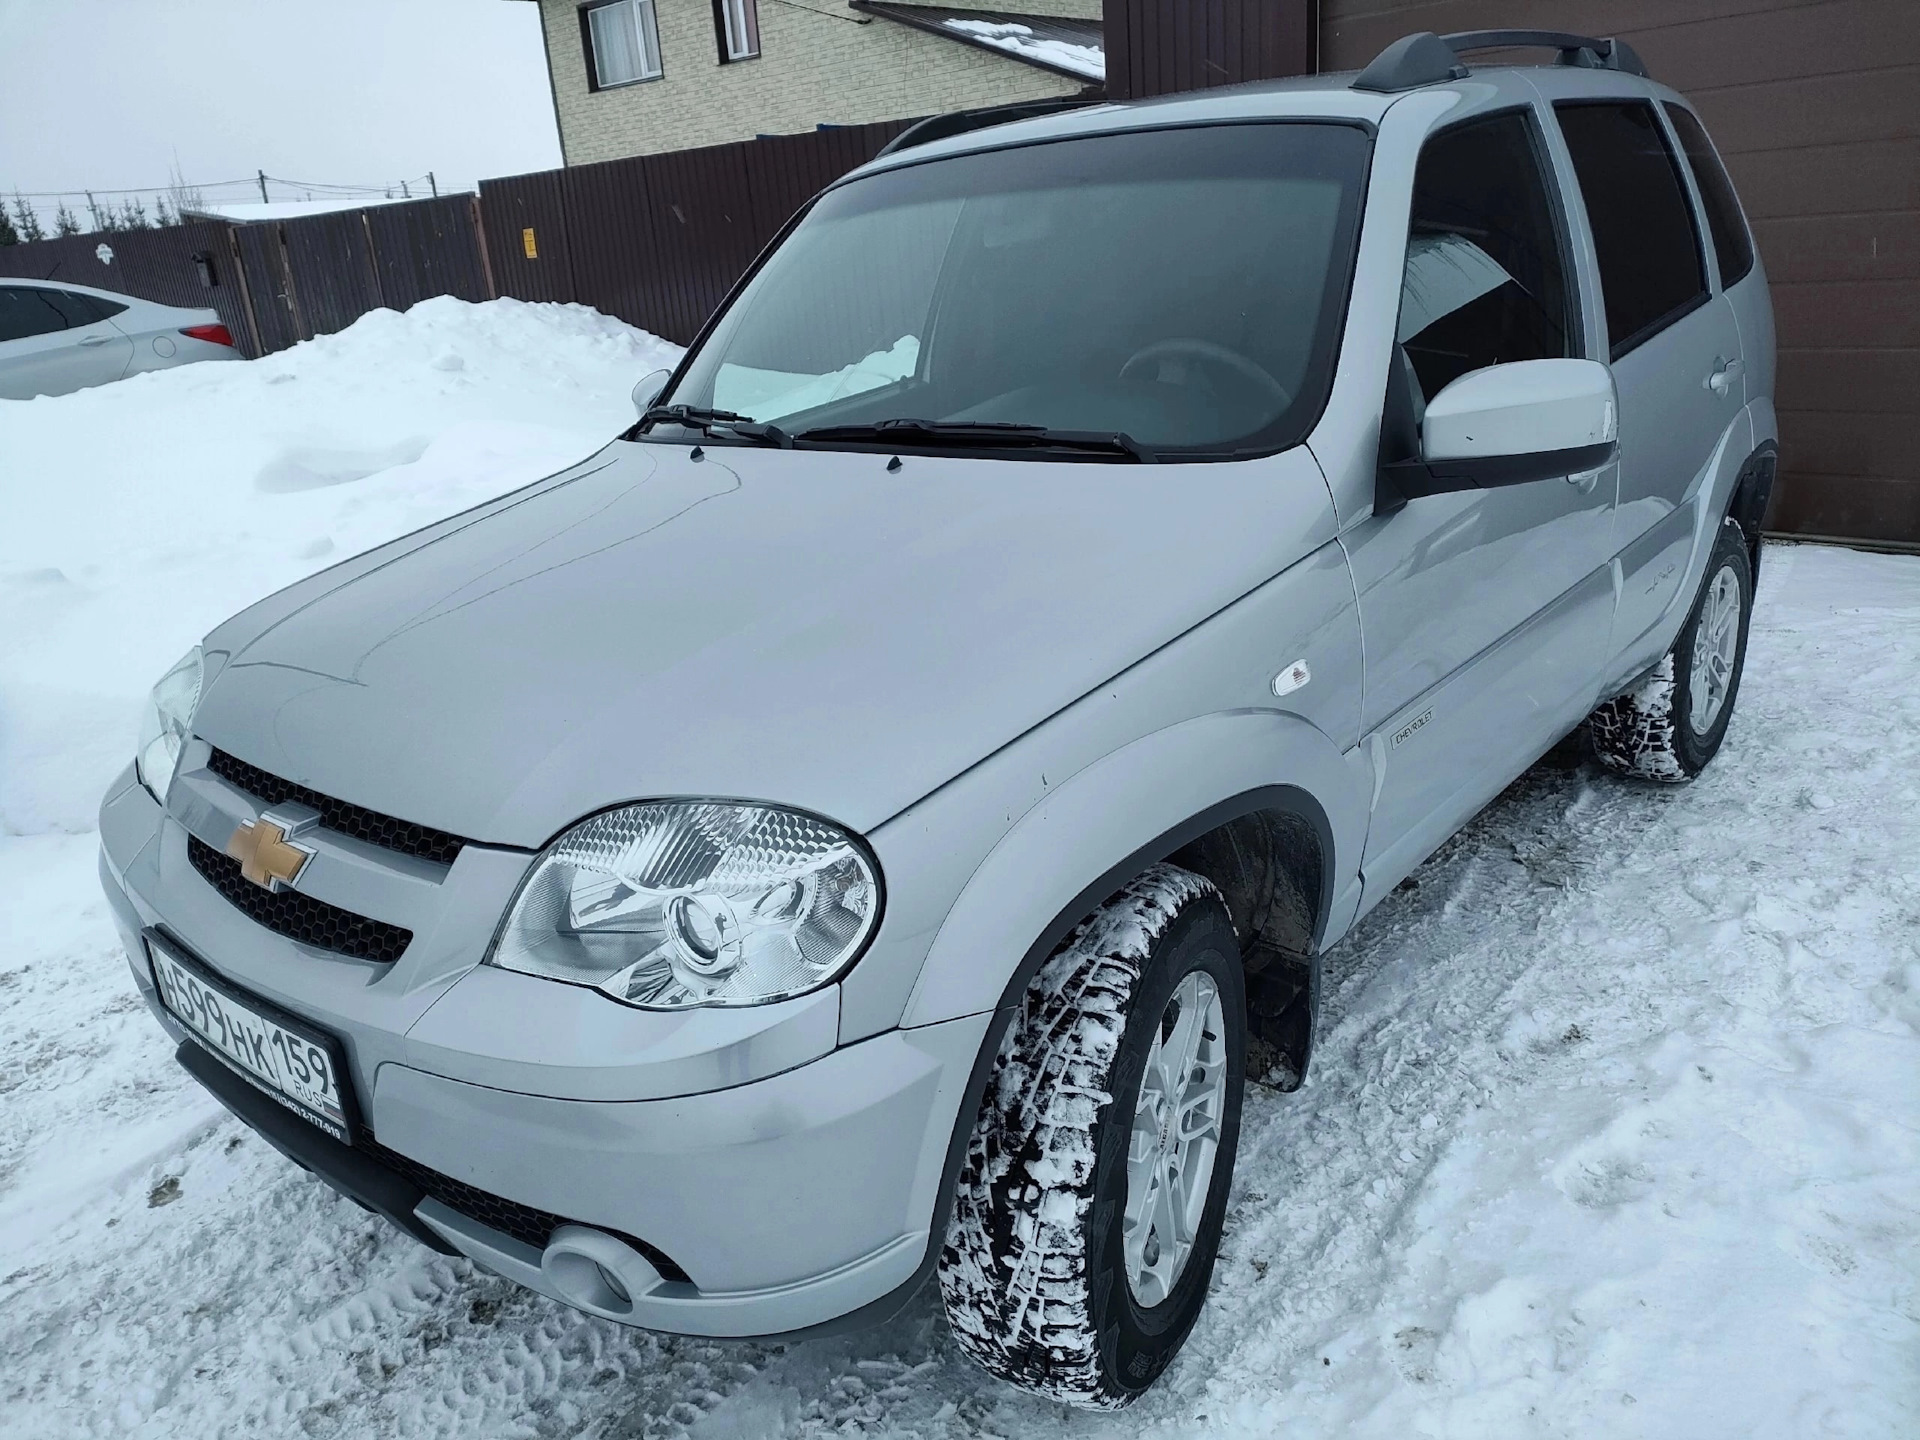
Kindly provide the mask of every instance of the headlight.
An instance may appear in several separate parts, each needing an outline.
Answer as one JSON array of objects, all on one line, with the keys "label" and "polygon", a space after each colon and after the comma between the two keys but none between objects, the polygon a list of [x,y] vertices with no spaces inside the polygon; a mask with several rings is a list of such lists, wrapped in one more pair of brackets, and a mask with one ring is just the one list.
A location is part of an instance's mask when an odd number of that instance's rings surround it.
[{"label": "headlight", "polygon": [[512,904],[488,961],[505,969],[591,986],[627,1004],[655,1009],[756,1005],[797,996],[834,980],[855,959],[877,922],[880,901],[877,871],[852,836],[812,816],[766,806],[708,801],[639,803],[593,817],[567,831],[539,857]]},{"label": "headlight", "polygon": [[137,776],[163,806],[187,738],[202,687],[203,663],[201,650],[197,645],[165,674],[150,693],[142,723],[136,755]]}]

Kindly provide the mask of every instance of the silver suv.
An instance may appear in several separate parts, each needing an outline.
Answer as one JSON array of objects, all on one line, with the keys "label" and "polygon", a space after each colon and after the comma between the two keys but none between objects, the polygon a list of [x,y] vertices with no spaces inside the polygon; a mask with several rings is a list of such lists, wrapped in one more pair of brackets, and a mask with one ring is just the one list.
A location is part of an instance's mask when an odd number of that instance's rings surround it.
[{"label": "silver suv", "polygon": [[[958,1344],[1014,1384],[1085,1407],[1127,1404],[1169,1364],[1202,1307],[1227,1205],[1246,1079],[1292,1089],[1307,1073],[1321,954],[1488,800],[1583,721],[1608,766],[1657,781],[1693,777],[1720,747],[1737,692],[1775,449],[1774,339],[1767,285],[1734,194],[1694,112],[1617,42],[1503,32],[1401,40],[1364,72],[1026,116],[943,117],[822,193],[763,256],[672,374],[641,383],[641,421],[582,465],[306,579],[224,623],[158,684],[136,758],[103,803],[104,879],[141,989],[193,1075],[298,1162],[428,1244],[599,1316],[670,1332],[755,1337],[884,1318],[936,1275]],[[1556,47],[1557,65],[1467,69],[1462,52],[1513,42]]]}]

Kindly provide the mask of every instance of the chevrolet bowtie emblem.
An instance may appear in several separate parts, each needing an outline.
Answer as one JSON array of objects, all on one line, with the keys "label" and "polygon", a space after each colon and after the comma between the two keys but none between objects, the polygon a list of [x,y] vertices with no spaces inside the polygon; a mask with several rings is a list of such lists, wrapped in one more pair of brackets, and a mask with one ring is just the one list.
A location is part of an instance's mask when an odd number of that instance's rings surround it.
[{"label": "chevrolet bowtie emblem", "polygon": [[313,851],[288,841],[288,829],[263,816],[260,820],[243,822],[229,840],[225,853],[240,862],[242,877],[254,884],[276,892],[291,886],[312,857]]}]

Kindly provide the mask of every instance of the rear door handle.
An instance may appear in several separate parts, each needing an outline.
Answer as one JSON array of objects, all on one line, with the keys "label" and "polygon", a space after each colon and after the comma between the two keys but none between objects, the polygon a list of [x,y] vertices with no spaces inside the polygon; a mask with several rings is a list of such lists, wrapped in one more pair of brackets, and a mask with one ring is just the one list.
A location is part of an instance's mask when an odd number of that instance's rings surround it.
[{"label": "rear door handle", "polygon": [[1709,389],[1722,396],[1728,394],[1733,380],[1739,376],[1744,368],[1741,359],[1719,360],[1715,369],[1704,381],[1704,387]]},{"label": "rear door handle", "polygon": [[84,347],[92,347],[108,343],[115,337],[106,335],[91,335],[78,340],[78,345]]}]

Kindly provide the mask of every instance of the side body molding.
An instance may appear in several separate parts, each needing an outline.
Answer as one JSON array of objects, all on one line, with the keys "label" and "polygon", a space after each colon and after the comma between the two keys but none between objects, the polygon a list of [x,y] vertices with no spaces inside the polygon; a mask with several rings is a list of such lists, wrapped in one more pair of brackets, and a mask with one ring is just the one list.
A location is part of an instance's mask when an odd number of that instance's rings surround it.
[{"label": "side body molding", "polygon": [[1296,715],[1249,710],[1200,716],[1149,734],[1102,758],[1055,787],[1005,835],[975,871],[938,929],[900,1024],[915,1027],[996,1008],[1027,963],[1044,956],[1079,918],[1143,867],[1224,821],[1261,808],[1289,808],[1311,822],[1322,838],[1326,882],[1316,939],[1326,939],[1329,898],[1344,891],[1357,869],[1364,842],[1369,798],[1360,773],[1324,733]]}]

